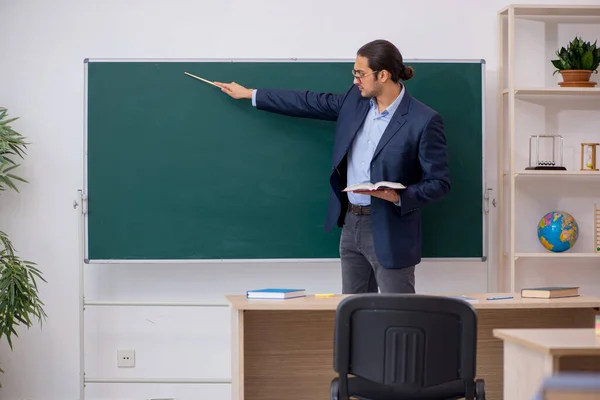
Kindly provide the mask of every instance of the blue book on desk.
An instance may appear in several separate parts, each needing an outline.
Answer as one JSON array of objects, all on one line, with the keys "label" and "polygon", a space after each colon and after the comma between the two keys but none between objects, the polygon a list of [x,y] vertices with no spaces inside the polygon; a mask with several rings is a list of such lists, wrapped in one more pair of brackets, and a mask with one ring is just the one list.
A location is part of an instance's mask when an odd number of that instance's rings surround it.
[{"label": "blue book on desk", "polygon": [[292,298],[303,297],[306,295],[304,289],[296,289],[274,288],[263,288],[265,289],[248,290],[246,294],[248,299],[287,299]]}]

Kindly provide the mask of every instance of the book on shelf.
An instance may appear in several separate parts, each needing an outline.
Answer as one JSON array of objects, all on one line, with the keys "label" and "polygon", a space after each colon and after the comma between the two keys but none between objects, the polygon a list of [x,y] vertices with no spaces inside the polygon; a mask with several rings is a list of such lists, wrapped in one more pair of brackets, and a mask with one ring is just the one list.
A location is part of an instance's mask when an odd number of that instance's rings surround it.
[{"label": "book on shelf", "polygon": [[375,183],[367,182],[348,186],[343,190],[344,192],[361,191],[372,191],[384,189],[405,189],[406,187],[402,184],[398,182],[380,181]]},{"label": "book on shelf", "polygon": [[534,298],[549,299],[553,298],[574,297],[579,296],[579,287],[538,287],[536,288],[523,288],[521,291],[521,297],[526,298]]},{"label": "book on shelf", "polygon": [[305,289],[283,288],[264,288],[262,289],[248,290],[245,296],[249,299],[287,299],[291,298],[304,297],[306,296]]}]

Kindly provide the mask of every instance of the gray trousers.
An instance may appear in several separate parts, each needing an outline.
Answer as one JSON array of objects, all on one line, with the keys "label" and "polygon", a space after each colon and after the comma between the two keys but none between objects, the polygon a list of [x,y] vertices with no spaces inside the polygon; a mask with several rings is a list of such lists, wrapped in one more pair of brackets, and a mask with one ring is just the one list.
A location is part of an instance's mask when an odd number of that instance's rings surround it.
[{"label": "gray trousers", "polygon": [[377,293],[378,289],[382,293],[415,293],[415,266],[407,268],[391,269],[383,268],[378,261],[375,253],[370,215],[357,215],[347,211],[340,241],[340,251],[342,275],[342,294],[352,294],[372,292]]}]

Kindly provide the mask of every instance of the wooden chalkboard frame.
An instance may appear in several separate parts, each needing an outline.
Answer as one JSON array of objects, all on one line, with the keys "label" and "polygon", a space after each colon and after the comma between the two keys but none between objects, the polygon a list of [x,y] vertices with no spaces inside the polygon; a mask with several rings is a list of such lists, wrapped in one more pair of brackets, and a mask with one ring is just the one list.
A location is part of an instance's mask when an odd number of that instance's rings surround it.
[{"label": "wooden chalkboard frame", "polygon": [[[204,63],[217,62],[247,63],[254,62],[321,62],[330,63],[334,62],[351,63],[355,59],[299,58],[262,58],[258,59],[236,58],[221,59],[217,58],[177,58],[173,59],[159,58],[133,58],[129,59],[119,58],[85,58],[84,63],[84,112],[83,145],[83,187],[80,198],[82,212],[81,233],[83,261],[88,264],[129,264],[133,263],[144,264],[158,263],[162,264],[197,263],[213,263],[217,262],[238,263],[248,263],[315,262],[337,262],[340,258],[268,258],[238,259],[229,258],[215,259],[89,259],[89,252],[88,217],[87,210],[88,176],[87,170],[88,162],[88,106],[87,102],[88,82],[88,63],[99,62],[200,62]],[[406,59],[405,64],[432,63],[481,63],[482,92],[481,117],[482,127],[481,172],[483,193],[481,193],[482,209],[482,257],[468,258],[423,258],[423,261],[477,262],[488,263],[489,239],[489,189],[487,185],[485,152],[486,140],[486,120],[485,116],[486,104],[486,81],[485,60],[481,59]]]}]

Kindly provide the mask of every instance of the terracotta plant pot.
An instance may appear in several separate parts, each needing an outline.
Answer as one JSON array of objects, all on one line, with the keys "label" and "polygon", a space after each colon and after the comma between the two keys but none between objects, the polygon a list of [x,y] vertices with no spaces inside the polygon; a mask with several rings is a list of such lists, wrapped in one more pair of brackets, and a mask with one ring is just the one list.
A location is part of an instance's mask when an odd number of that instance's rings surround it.
[{"label": "terracotta plant pot", "polygon": [[596,82],[591,82],[590,78],[593,71],[589,70],[564,70],[560,71],[563,81],[558,83],[562,87],[594,87],[596,84]]}]

